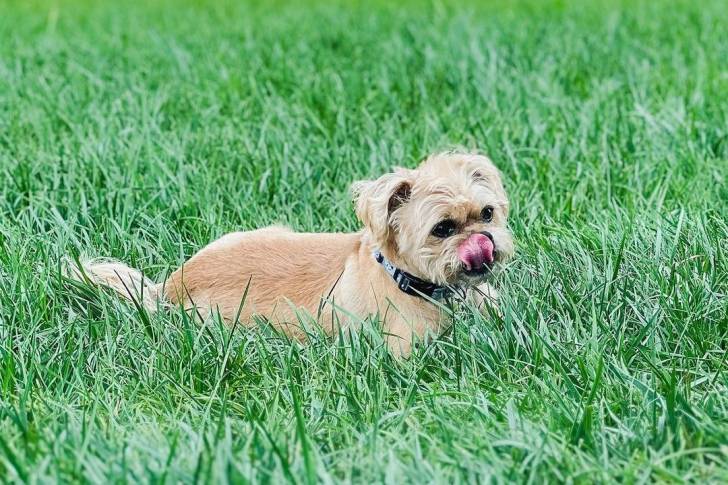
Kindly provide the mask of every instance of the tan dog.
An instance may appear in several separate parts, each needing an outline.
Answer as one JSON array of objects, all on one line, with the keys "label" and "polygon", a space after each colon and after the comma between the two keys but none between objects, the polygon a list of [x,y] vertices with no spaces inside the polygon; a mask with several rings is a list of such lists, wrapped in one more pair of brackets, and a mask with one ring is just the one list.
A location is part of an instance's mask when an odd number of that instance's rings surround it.
[{"label": "tan dog", "polygon": [[513,241],[507,228],[508,202],[498,171],[489,159],[480,155],[464,153],[443,153],[430,156],[415,170],[400,168],[375,180],[354,183],[356,211],[365,228],[361,232],[328,234],[296,233],[284,227],[271,227],[253,231],[228,234],[202,249],[160,285],[144,278],[140,272],[118,262],[90,262],[72,270],[72,275],[111,287],[126,298],[138,300],[149,310],[155,310],[159,299],[196,310],[202,314],[218,313],[227,321],[251,322],[253,316],[261,316],[291,336],[303,337],[304,313],[314,317],[329,334],[340,328],[357,327],[367,316],[378,315],[389,347],[396,354],[408,355],[414,342],[423,341],[442,332],[449,323],[438,300],[448,299],[453,288],[475,297],[476,303],[495,298],[495,293],[485,281],[486,275],[513,254]]}]

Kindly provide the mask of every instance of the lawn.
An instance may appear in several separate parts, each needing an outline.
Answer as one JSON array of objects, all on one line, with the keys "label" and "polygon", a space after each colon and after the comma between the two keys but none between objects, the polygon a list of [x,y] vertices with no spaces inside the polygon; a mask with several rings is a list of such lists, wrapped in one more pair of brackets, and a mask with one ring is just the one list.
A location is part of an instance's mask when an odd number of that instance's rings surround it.
[{"label": "lawn", "polygon": [[[728,6],[725,1],[681,2],[566,1],[379,3],[334,2],[28,2],[0,0],[0,481],[319,482],[693,482],[728,481]],[[454,146],[482,149],[501,167],[512,202],[511,223],[518,255],[497,283],[502,293],[502,316],[460,311],[451,334],[402,362],[390,357],[375,328],[342,340],[313,334],[308,345],[294,344],[266,329],[231,330],[214,321],[199,326],[180,310],[146,314],[98,289],[71,284],[61,276],[62,257],[79,253],[115,257],[161,278],[206,243],[229,231],[280,223],[305,231],[357,231],[348,187],[353,180],[375,176],[396,165],[413,166],[429,152]]]}]

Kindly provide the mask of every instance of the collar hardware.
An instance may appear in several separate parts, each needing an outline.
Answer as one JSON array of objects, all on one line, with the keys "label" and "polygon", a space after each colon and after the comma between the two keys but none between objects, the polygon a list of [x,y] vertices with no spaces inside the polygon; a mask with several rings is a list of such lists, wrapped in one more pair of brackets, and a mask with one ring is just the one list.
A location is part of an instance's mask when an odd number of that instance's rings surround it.
[{"label": "collar hardware", "polygon": [[435,284],[424,280],[402,270],[393,265],[391,262],[384,257],[380,250],[376,250],[373,254],[375,259],[395,281],[401,291],[409,295],[426,299],[443,300],[449,298],[453,292],[451,288]]}]

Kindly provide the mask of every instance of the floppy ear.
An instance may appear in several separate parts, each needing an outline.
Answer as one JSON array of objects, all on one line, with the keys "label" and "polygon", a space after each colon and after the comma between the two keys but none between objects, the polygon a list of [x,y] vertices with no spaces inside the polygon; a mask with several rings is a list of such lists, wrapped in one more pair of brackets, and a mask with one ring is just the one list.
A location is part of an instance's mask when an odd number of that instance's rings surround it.
[{"label": "floppy ear", "polygon": [[386,244],[392,234],[393,226],[392,216],[394,212],[410,199],[413,181],[409,171],[401,169],[393,173],[389,173],[373,181],[363,181],[355,182],[352,186],[356,208],[356,214],[364,225],[371,233],[377,242],[382,245]]},{"label": "floppy ear", "polygon": [[465,168],[469,173],[469,175],[476,183],[480,183],[488,187],[498,198],[498,203],[502,208],[507,217],[509,207],[509,202],[502,180],[500,173],[490,159],[481,155],[472,155],[466,159]]}]

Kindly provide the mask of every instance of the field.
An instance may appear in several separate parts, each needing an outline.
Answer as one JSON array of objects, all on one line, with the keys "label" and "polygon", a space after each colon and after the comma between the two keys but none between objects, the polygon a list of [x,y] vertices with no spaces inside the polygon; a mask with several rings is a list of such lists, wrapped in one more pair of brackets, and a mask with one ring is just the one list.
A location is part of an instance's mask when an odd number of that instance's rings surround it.
[{"label": "field", "polygon": [[[0,481],[164,482],[528,482],[718,482],[728,480],[728,7],[725,1],[683,2],[548,1],[388,3],[322,2],[27,2],[0,0]],[[294,344],[267,329],[231,330],[214,321],[199,326],[180,310],[146,314],[93,287],[71,284],[61,276],[62,257],[80,254],[115,257],[160,278],[207,242],[229,231],[280,223],[305,231],[357,231],[349,190],[352,181],[377,175],[396,165],[413,166],[429,152],[454,146],[482,149],[501,167],[512,202],[511,223],[518,255],[497,283],[502,292],[502,317],[461,311],[451,334],[402,362],[385,352],[375,328],[346,340],[312,334],[308,345]]]}]

